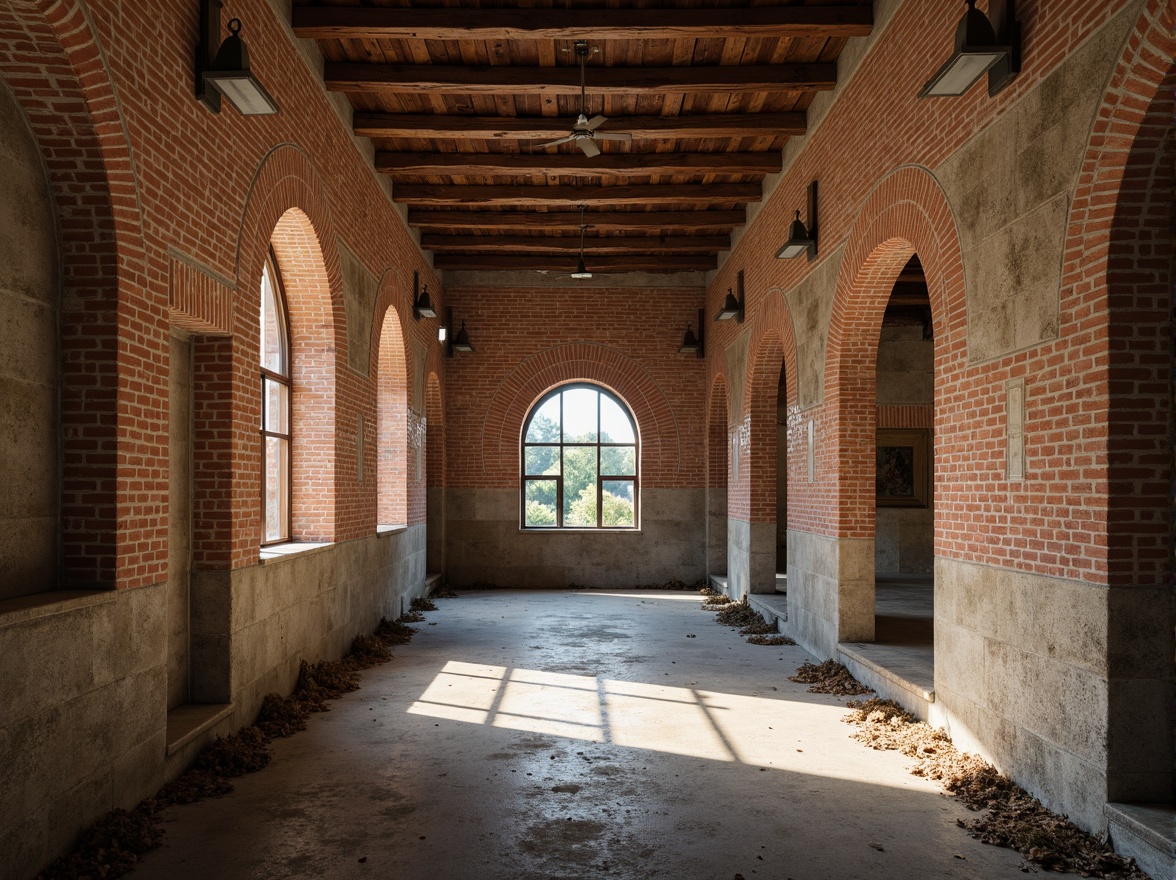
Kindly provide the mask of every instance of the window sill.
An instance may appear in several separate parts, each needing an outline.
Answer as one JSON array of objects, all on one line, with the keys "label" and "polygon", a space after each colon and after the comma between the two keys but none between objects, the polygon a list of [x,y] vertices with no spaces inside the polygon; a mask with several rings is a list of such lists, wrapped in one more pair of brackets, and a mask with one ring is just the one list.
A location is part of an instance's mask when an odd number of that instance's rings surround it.
[{"label": "window sill", "polygon": [[386,535],[402,533],[408,530],[408,524],[379,524],[377,527],[377,535]]},{"label": "window sill", "polygon": [[590,527],[586,528],[566,528],[519,527],[519,534],[530,534],[549,535],[570,534],[585,535],[583,534],[608,535],[620,534],[625,535],[640,535],[642,531],[641,527],[631,528],[627,527],[601,528]]},{"label": "window sill", "polygon": [[295,557],[301,557],[325,550],[334,546],[334,542],[292,542],[284,544],[274,545],[261,548],[259,555],[259,563],[263,565]]},{"label": "window sill", "polygon": [[58,614],[70,612],[114,601],[118,595],[118,590],[74,590],[70,591],[49,591],[0,601],[0,628],[36,620]]}]

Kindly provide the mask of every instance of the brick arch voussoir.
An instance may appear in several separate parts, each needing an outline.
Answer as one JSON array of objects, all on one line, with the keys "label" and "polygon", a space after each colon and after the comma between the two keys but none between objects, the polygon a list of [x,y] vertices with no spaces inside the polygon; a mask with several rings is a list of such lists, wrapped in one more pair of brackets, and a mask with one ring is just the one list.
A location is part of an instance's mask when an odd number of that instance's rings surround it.
[{"label": "brick arch voussoir", "polygon": [[483,429],[483,474],[495,472],[504,485],[517,478],[517,468],[510,467],[509,462],[516,462],[523,421],[535,402],[553,387],[575,381],[587,381],[599,384],[616,393],[629,406],[638,425],[643,461],[659,463],[650,474],[648,468],[643,474],[643,485],[657,485],[659,471],[664,473],[663,462],[673,461],[675,473],[680,465],[680,438],[673,412],[663,391],[640,365],[614,349],[587,343],[573,343],[542,351],[519,364],[497,389],[488,406]]},{"label": "brick arch voussoir", "polygon": [[836,287],[824,369],[825,401],[836,406],[840,531],[848,537],[872,535],[874,494],[872,481],[877,348],[883,315],[897,276],[912,254],[918,254],[924,270],[931,308],[935,342],[936,388],[945,382],[948,372],[966,364],[966,287],[958,228],[945,193],[927,169],[908,165],[893,172],[877,186],[863,206],[850,232]]},{"label": "brick arch voussoir", "polygon": [[346,322],[340,257],[337,248],[332,216],[320,180],[309,159],[298,147],[283,143],[272,149],[262,161],[255,175],[246,201],[237,248],[237,290],[246,292],[238,304],[245,307],[244,327],[251,326],[255,310],[252,299],[257,299],[263,265],[271,236],[281,220],[294,208],[307,219],[306,235],[317,248],[327,296],[302,297],[290,305],[297,308],[304,322],[317,328],[328,327],[336,354],[330,381],[334,382],[334,374],[347,358]]}]

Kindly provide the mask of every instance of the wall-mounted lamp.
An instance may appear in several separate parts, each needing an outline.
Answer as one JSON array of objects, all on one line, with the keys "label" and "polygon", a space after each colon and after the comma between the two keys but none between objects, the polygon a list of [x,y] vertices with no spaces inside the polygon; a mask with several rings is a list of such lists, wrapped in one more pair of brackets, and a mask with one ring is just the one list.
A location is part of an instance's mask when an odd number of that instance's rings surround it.
[{"label": "wall-mounted lamp", "polygon": [[715,321],[719,321],[735,319],[738,323],[742,323],[744,319],[744,296],[743,273],[741,269],[737,276],[738,298],[730,287],[721,309],[715,317]]},{"label": "wall-mounted lamp", "polygon": [[413,311],[414,317],[418,320],[425,318],[437,318],[437,313],[432,304],[428,292],[427,284],[421,290],[419,280],[419,272],[414,271],[414,290]]},{"label": "wall-mounted lamp", "polygon": [[[453,357],[455,352],[461,352],[466,353],[475,351],[471,343],[463,319],[460,329],[452,336],[449,339],[447,347],[447,356]],[[453,327],[452,308],[446,308],[446,327]]]},{"label": "wall-mounted lamp", "polygon": [[965,94],[984,73],[989,73],[988,96],[993,96],[1021,71],[1021,30],[1015,16],[1015,0],[990,0],[991,19],[975,8],[975,0],[966,0],[968,8],[957,26],[954,51],[951,56],[924,86],[918,97],[955,96]]},{"label": "wall-mounted lamp", "polygon": [[810,183],[807,196],[808,202],[807,226],[800,219],[800,211],[796,210],[796,217],[790,226],[789,237],[776,254],[776,258],[790,259],[807,252],[809,261],[813,260],[817,253],[817,180]]},{"label": "wall-mounted lamp", "polygon": [[695,353],[698,358],[704,358],[704,335],[705,309],[698,309],[698,319],[699,327],[697,335],[688,323],[679,352],[682,353]]},{"label": "wall-mounted lamp", "polygon": [[221,96],[227,97],[241,115],[265,115],[278,113],[279,108],[250,70],[248,50],[239,33],[242,27],[240,19],[231,19],[228,25],[230,35],[221,42],[220,11],[222,4],[219,0],[201,0],[201,40],[197,47],[195,71],[196,96],[213,112],[219,113]]}]

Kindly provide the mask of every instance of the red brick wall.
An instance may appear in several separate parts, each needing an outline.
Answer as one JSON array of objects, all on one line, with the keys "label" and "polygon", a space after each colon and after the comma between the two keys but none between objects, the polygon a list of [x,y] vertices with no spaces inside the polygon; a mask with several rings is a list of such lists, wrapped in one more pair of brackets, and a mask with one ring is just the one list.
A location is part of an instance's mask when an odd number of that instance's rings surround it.
[{"label": "red brick wall", "polygon": [[[282,109],[278,116],[243,118],[228,105],[216,116],[193,98],[191,80],[200,6],[151,0],[131,4],[108,0],[17,0],[0,11],[0,72],[19,98],[46,156],[63,237],[63,399],[64,423],[63,526],[67,583],[105,582],[129,587],[163,580],[167,556],[167,340],[170,298],[186,306],[174,313],[179,325],[200,332],[190,318],[202,309],[219,315],[208,276],[231,280],[233,339],[199,338],[196,347],[195,557],[198,567],[242,566],[255,561],[260,537],[260,442],[258,434],[257,312],[261,259],[283,214],[300,220],[274,237],[290,297],[295,347],[295,404],[302,419],[295,429],[295,535],[301,538],[346,540],[375,530],[376,370],[363,377],[349,370],[335,235],[339,235],[377,278],[393,265],[398,269],[387,301],[403,315],[411,293],[403,278],[417,268],[436,291],[439,285],[316,81],[266,0],[228,0],[222,18],[241,17],[255,70]],[[372,431],[364,484],[357,482],[356,429],[360,413]],[[435,338],[435,328],[414,322],[401,331],[424,348]],[[423,486],[407,513],[412,522],[424,521]],[[206,271],[171,273],[175,256]]]},{"label": "red brick wall", "polygon": [[641,447],[640,477],[643,488],[700,488],[704,485],[703,452],[705,389],[704,361],[678,352],[688,321],[696,325],[701,289],[598,288],[496,289],[470,287],[449,290],[458,325],[464,319],[476,352],[457,355],[447,363],[446,413],[447,485],[452,488],[505,488],[519,485],[519,447],[522,422],[534,402],[552,386],[575,380],[595,381],[617,392],[627,402],[639,424]]},{"label": "red brick wall", "polygon": [[[804,451],[807,420],[816,420],[817,480],[808,484],[803,454],[790,456],[789,527],[831,536],[868,537],[873,534],[874,365],[884,305],[899,271],[913,252],[926,269],[935,325],[936,555],[1097,582],[1111,577],[1107,546],[1117,547],[1124,576],[1153,579],[1161,566],[1168,467],[1162,443],[1164,368],[1170,353],[1162,333],[1168,302],[1163,283],[1170,265],[1164,206],[1144,203],[1148,191],[1169,198],[1171,163],[1151,163],[1162,125],[1144,122],[1172,60],[1171,9],[1150,1],[1112,80],[1090,140],[1067,231],[1059,337],[1032,349],[979,365],[968,364],[963,267],[953,213],[929,172],[1044,78],[1073,48],[1128,4],[1121,2],[1036,4],[1020,10],[1026,41],[1025,67],[1019,78],[992,100],[981,86],[954,100],[919,101],[916,96],[931,67],[911,63],[910,46],[948,46],[959,9],[930,1],[905,3],[815,132],[708,289],[708,311],[717,308],[739,269],[745,271],[748,320],[776,307],[777,289],[790,290],[814,267],[805,261],[778,261],[772,257],[809,180],[820,181],[821,258],[846,244],[827,340],[822,404],[790,417],[789,450]],[[1019,376],[1026,380],[1027,479],[1012,483],[1005,479],[1005,382]],[[775,518],[770,506],[761,504],[742,476],[731,486],[731,515],[764,522]],[[734,421],[750,418],[752,468],[770,469],[775,439],[755,433],[756,396],[753,390]],[[708,356],[721,359],[742,327],[716,324]],[[749,348],[776,345],[774,328],[755,326]],[[749,355],[748,382],[754,389],[757,364]],[[1151,118],[1172,120],[1162,105]],[[795,366],[786,366],[789,386],[795,383]]]}]

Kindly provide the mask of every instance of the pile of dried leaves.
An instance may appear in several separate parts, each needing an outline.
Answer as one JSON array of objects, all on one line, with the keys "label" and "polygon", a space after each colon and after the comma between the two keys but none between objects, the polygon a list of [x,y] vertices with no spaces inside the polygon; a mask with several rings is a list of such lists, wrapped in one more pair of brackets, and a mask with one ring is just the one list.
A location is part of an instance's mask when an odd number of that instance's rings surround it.
[{"label": "pile of dried leaves", "polygon": [[459,598],[459,594],[455,590],[448,586],[443,586],[431,595],[435,598],[445,598],[443,599]]},{"label": "pile of dried leaves", "polygon": [[[233,792],[230,779],[263,769],[271,760],[270,741],[306,729],[309,714],[327,710],[327,702],[359,687],[357,672],[392,659],[391,647],[408,643],[418,630],[404,623],[407,615],[399,621],[381,620],[374,634],[355,637],[350,653],[339,661],[302,662],[294,691],[288,698],[272,692],[265,697],[255,725],[242,727],[237,733],[217,738],[199,754],[190,768],[132,811],[114,809],[80,835],[74,851],[60,858],[38,876],[38,880],[77,880],[83,878],[113,880],[132,870],[142,854],[162,844],[163,834],[161,811],[168,806],[188,803]],[[415,619],[423,619],[417,607],[432,611],[437,607],[428,599],[413,600]]]},{"label": "pile of dried leaves", "polygon": [[412,600],[410,607],[412,611],[417,612],[434,611],[438,609],[436,605],[429,597],[417,597]]},{"label": "pile of dried leaves", "polygon": [[764,624],[764,619],[760,613],[752,609],[749,602],[745,599],[739,602],[730,603],[722,607],[716,616],[716,621],[721,624],[742,629],[749,628]]},{"label": "pile of dried leaves", "polygon": [[796,645],[795,641],[783,635],[752,634],[748,636],[746,640],[749,644],[767,646],[773,646]]},{"label": "pile of dried leaves", "polygon": [[703,603],[703,608],[708,611],[715,606],[725,606],[731,604],[735,604],[733,600],[722,594],[713,593],[705,596]]},{"label": "pile of dried leaves", "polygon": [[788,677],[790,681],[809,684],[808,692],[846,696],[860,695],[873,692],[871,688],[864,686],[853,677],[843,665],[831,660],[819,664],[804,662],[798,669],[796,675]]},{"label": "pile of dried leaves", "polygon": [[158,804],[146,799],[132,811],[117,809],[112,811],[80,835],[74,851],[56,861],[39,876],[38,880],[73,880],[90,877],[111,880],[122,876],[132,870],[144,853],[161,845],[164,834],[158,813]]},{"label": "pile of dried leaves", "polygon": [[1049,811],[1028,793],[979,757],[956,750],[946,733],[919,721],[892,701],[873,699],[848,703],[853,712],[844,720],[859,727],[852,737],[878,750],[896,750],[915,760],[911,773],[939,782],[973,811],[986,811],[982,817],[970,823],[958,822],[975,838],[983,842],[1017,850],[1030,861],[1048,870],[1073,872],[1086,877],[1109,878],[1113,880],[1147,880],[1131,859],[1117,854],[1067,820]]}]

